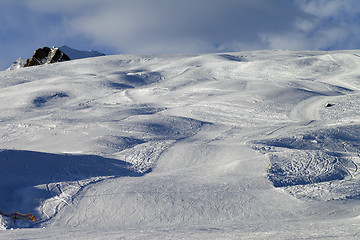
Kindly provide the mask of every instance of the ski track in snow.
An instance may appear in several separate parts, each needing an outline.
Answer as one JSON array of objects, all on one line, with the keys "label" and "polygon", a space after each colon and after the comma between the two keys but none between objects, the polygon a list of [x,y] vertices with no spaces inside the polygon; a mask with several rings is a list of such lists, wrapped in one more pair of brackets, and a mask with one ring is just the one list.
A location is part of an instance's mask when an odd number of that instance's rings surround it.
[{"label": "ski track in snow", "polygon": [[5,219],[0,219],[0,227],[21,229],[0,231],[0,238],[26,238],[31,235],[38,239],[61,239],[66,238],[89,239],[158,239],[162,237],[170,239],[265,239],[278,238],[287,239],[310,238],[357,239],[359,235],[359,152],[360,128],[358,119],[359,105],[360,64],[359,51],[317,52],[292,51],[257,51],[249,52],[192,56],[107,56],[4,72],[0,72],[0,137],[2,141],[0,180],[0,209],[4,212],[35,212],[38,222],[22,226],[20,222],[14,226]]}]

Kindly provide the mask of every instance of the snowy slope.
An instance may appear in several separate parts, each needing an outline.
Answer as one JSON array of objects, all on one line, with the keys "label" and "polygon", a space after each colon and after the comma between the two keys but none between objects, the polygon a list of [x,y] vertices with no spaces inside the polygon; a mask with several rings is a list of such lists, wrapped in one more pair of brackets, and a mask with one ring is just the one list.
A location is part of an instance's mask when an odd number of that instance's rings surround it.
[{"label": "snowy slope", "polygon": [[160,239],[225,239],[314,238],[357,239],[359,226],[359,134],[360,130],[358,116],[360,51],[316,52],[292,51],[257,51],[249,52],[187,56],[105,56],[10,71],[0,72],[0,136],[2,141],[0,156],[0,210],[4,212],[35,212],[37,223],[11,222],[5,218],[0,222],[3,228],[23,227],[13,231],[0,231],[0,238],[26,238],[30,235],[36,239],[63,239],[67,238],[88,239]]},{"label": "snowy slope", "polygon": [[82,51],[71,48],[65,45],[64,45],[60,47],[59,46],[60,51],[64,53],[72,59],[72,60],[85,58],[92,57],[103,56],[106,55],[97,51],[90,50],[86,51]]},{"label": "snowy slope", "polygon": [[25,66],[26,61],[27,60],[23,59],[21,57],[19,58],[15,61],[13,63],[7,70],[9,71],[10,70],[16,70],[20,68],[23,68],[24,64]]}]

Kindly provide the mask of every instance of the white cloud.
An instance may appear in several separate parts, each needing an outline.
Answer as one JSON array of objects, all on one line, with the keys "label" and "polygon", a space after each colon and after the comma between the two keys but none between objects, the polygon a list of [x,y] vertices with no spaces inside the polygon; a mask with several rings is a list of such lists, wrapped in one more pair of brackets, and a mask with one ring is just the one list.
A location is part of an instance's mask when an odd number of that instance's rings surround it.
[{"label": "white cloud", "polygon": [[326,17],[339,18],[349,17],[351,18],[355,15],[359,13],[360,1],[356,0],[314,0],[308,1],[310,0],[295,0],[296,4],[298,5],[306,12],[321,18],[328,18]]},{"label": "white cloud", "polygon": [[302,32],[309,32],[314,30],[312,29],[316,29],[315,28],[317,21],[316,19],[310,19],[312,20],[306,19],[298,18],[294,23],[295,30],[298,30]]},{"label": "white cloud", "polygon": [[68,33],[81,33],[92,38],[94,42],[100,45],[109,45],[121,52],[137,53],[202,52],[224,50],[239,50],[239,45],[243,48],[266,48],[265,43],[261,41],[260,33],[272,32],[276,34],[285,32],[290,28],[297,17],[303,15],[299,10],[287,1],[279,0],[173,0],[109,0],[97,1],[93,0],[61,1],[51,1],[40,0],[27,2],[32,9],[56,13],[62,12],[66,16],[68,27]]},{"label": "white cloud", "polygon": [[297,20],[293,23],[293,27],[282,33],[271,32],[262,34],[263,39],[269,43],[269,48],[307,49],[314,50],[343,49],[351,49],[360,47],[359,41],[360,31],[358,27],[360,23],[360,1],[356,0],[350,0],[346,1],[340,0],[293,0],[297,7],[307,15],[298,16]]},{"label": "white cloud", "polygon": [[321,0],[305,1],[297,0],[296,2],[303,11],[312,15],[316,19],[312,28],[305,32],[305,36],[308,41],[314,42],[318,49],[343,49],[360,47],[358,41],[353,41],[360,38],[358,27],[360,23],[360,1],[356,0]]}]

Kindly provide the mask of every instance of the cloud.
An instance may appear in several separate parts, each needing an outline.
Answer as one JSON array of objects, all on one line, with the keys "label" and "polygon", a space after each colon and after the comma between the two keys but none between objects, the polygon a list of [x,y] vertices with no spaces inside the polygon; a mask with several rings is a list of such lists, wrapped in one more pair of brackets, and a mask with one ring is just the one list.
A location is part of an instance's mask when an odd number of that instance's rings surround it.
[{"label": "cloud", "polygon": [[360,34],[359,26],[360,22],[360,1],[356,0],[349,0],[345,1],[341,0],[294,0],[294,4],[302,11],[309,16],[305,18],[299,18],[295,21],[293,29],[289,29],[285,34],[277,34],[275,33],[265,34],[264,37],[269,43],[270,48],[281,48],[281,46],[285,46],[285,48],[298,49],[323,50],[348,49],[360,48],[359,40]]},{"label": "cloud", "polygon": [[346,0],[348,1],[340,0],[310,0],[312,1],[306,0],[295,0],[295,3],[299,6],[306,12],[321,18],[328,18],[330,17],[334,19],[348,18],[352,18],[359,13],[360,2],[356,0]]},{"label": "cloud", "polygon": [[277,0],[211,0],[171,0],[113,0],[96,1],[92,0],[62,1],[29,1],[29,6],[35,10],[56,13],[61,12],[65,13],[68,34],[75,34],[80,33],[90,37],[98,45],[108,45],[120,52],[133,53],[166,53],[199,52],[209,52],[222,50],[226,51],[237,50],[240,46],[245,49],[268,48],[268,42],[264,42],[260,33],[273,33],[280,34],[286,32],[296,20],[296,16],[304,14],[287,1]]},{"label": "cloud", "polygon": [[201,52],[234,51],[258,49],[325,49],[356,48],[359,44],[352,36],[358,37],[359,12],[360,2],[356,0],[291,0],[211,0],[108,0],[99,1],[95,0],[68,0],[58,1],[36,0],[34,1],[23,1],[31,10],[40,14],[57,15],[61,16],[61,29],[66,36],[76,38],[80,36],[87,39],[94,45],[105,46],[119,53],[186,53]]}]

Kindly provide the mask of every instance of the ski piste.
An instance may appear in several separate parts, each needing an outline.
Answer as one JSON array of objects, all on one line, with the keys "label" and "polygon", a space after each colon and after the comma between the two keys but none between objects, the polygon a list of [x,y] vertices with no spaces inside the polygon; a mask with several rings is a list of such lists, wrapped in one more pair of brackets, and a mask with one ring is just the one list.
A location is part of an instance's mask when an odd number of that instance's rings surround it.
[{"label": "ski piste", "polygon": [[350,239],[358,236],[360,210],[358,206],[359,186],[358,177],[360,128],[358,123],[360,62],[359,51],[284,51],[278,50],[179,56],[119,55],[85,59],[1,72],[0,77],[0,136],[1,140],[0,163],[0,210],[7,214],[15,212],[36,214],[36,221],[16,220],[18,227],[1,223],[1,228],[12,228],[16,231],[0,231],[0,239],[29,239],[29,235],[44,239],[105,239],[133,238],[160,239],[166,235],[181,239],[266,239],[327,238]]}]

